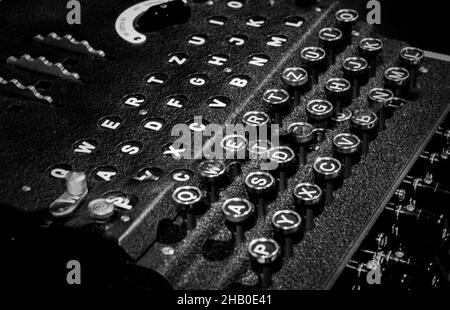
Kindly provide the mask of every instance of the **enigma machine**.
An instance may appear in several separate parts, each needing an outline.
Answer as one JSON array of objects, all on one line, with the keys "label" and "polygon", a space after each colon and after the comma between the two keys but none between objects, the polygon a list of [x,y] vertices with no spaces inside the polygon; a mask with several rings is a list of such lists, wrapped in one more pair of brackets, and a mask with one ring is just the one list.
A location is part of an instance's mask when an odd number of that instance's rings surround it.
[{"label": "enigma machine", "polygon": [[370,290],[376,288],[407,290],[433,289],[450,290],[450,242],[448,223],[450,212],[450,61],[444,52],[385,33],[382,22],[389,13],[387,1],[354,1],[363,4],[363,10],[344,1],[244,0],[189,0],[57,1],[1,0],[0,7],[0,204],[2,212],[1,243],[4,273],[19,281],[30,272],[25,266],[34,265],[34,272],[57,285],[66,285],[67,266],[81,264],[85,285],[115,285],[154,289],[201,290],[205,289],[274,290]]}]

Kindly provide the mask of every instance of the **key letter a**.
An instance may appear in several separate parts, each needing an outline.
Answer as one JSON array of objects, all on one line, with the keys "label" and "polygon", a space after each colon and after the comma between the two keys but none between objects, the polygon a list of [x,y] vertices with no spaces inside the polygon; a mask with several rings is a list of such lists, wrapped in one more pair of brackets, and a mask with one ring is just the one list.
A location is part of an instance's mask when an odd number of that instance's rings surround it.
[{"label": "key letter a", "polygon": [[77,284],[81,284],[81,266],[78,260],[71,260],[67,263],[66,267],[71,270],[67,273],[66,280],[69,285]]},{"label": "key letter a", "polygon": [[377,262],[372,262],[374,265],[372,269],[367,274],[366,278],[367,282],[369,285],[378,284],[378,285],[381,284],[381,267],[379,263]]},{"label": "key letter a", "polygon": [[67,2],[67,4],[66,8],[70,10],[67,15],[66,19],[68,24],[72,25],[73,24],[81,24],[81,6],[79,1],[75,0],[71,0]]},{"label": "key letter a", "polygon": [[367,15],[367,23],[371,25],[376,24],[381,24],[381,5],[379,1],[375,0],[369,0],[367,4],[367,9],[371,9],[371,10]]}]

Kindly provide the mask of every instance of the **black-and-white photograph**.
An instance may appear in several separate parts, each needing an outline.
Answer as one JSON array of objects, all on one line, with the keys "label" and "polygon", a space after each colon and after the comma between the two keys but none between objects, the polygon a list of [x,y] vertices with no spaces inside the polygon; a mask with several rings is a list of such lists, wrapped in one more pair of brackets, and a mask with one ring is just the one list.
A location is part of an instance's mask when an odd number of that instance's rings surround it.
[{"label": "black-and-white photograph", "polygon": [[0,207],[2,211],[0,230],[0,280],[12,291],[68,291],[132,291],[163,299],[168,307],[194,305],[198,308],[244,305],[273,306],[307,295],[304,291],[328,291],[335,294],[434,291],[450,293],[450,56],[448,11],[442,1],[341,0],[0,0]]}]

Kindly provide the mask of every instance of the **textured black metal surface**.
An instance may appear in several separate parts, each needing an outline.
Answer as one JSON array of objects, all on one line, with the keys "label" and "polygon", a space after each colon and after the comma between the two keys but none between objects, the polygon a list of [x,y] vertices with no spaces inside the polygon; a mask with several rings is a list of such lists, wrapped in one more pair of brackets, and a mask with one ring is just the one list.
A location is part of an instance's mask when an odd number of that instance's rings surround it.
[{"label": "textured black metal surface", "polygon": [[[344,258],[353,248],[355,242],[368,224],[382,207],[383,199],[394,189],[394,185],[413,157],[419,152],[424,141],[448,106],[448,98],[450,91],[446,83],[450,68],[448,64],[435,60],[427,59],[425,66],[429,69],[428,73],[420,78],[421,91],[419,97],[411,101],[391,119],[387,123],[387,129],[371,144],[369,156],[354,167],[352,176],[337,193],[335,200],[318,219],[314,230],[306,234],[305,239],[295,248],[293,257],[284,261],[282,269],[274,276],[273,289],[322,289],[330,286],[334,275],[345,262]],[[169,279],[177,288],[255,288],[257,278],[251,270],[245,246],[234,248],[230,245],[231,234],[223,224],[218,202],[202,219],[197,230],[174,246],[175,253],[172,257],[161,255],[161,249],[166,245],[156,244],[141,261],[142,265],[154,267]],[[316,151],[309,155],[308,165],[300,169],[290,181],[290,189],[280,195],[275,203],[268,207],[271,212],[288,207],[293,208],[291,191],[298,182],[312,179],[311,167],[314,157],[332,154],[331,137],[340,132],[347,132],[348,126],[330,132],[327,141]],[[360,97],[352,104],[351,109],[368,106],[365,100],[369,89],[382,86],[382,75],[385,69],[397,63],[398,51],[407,44],[390,40],[384,38],[384,63],[378,68],[376,77],[370,81],[368,85],[362,89]],[[271,236],[270,216],[267,216],[265,222],[258,225],[248,233],[248,239],[264,236]],[[240,177],[223,194],[221,202],[227,197],[247,197]],[[297,107],[292,114],[285,119],[284,124],[306,119],[304,107]],[[337,64],[321,77],[319,84],[323,85],[328,78],[341,76],[341,67]],[[323,86],[318,86],[303,97],[306,103],[309,99],[324,98]],[[356,55],[355,43],[358,39],[354,38],[353,45],[338,57],[339,64],[348,56]],[[373,36],[372,29],[360,23],[360,37]],[[300,64],[299,56],[295,54],[286,62],[286,66]],[[274,79],[268,83],[267,88],[280,87],[281,81]],[[315,37],[311,37],[310,41],[306,41],[304,46],[315,45]],[[318,26],[334,24],[331,17]],[[254,166],[247,166],[244,173],[258,168]],[[310,31],[315,34],[319,28]]]},{"label": "textured black metal surface", "polygon": [[[120,175],[111,182],[99,182],[90,178],[90,192],[88,201],[106,192],[116,190],[137,196],[140,203],[130,211],[120,211],[131,219],[127,222],[119,219],[109,224],[104,236],[119,244],[133,258],[139,257],[160,233],[159,240],[142,257],[138,264],[157,270],[177,288],[202,288],[253,287],[257,280],[250,269],[245,245],[235,248],[228,242],[230,235],[225,226],[217,203],[199,220],[198,228],[189,234],[163,229],[164,224],[177,216],[169,197],[175,184],[169,179],[172,169],[196,167],[192,161],[178,161],[162,156],[162,146],[171,141],[170,132],[172,126],[201,115],[211,123],[232,123],[247,111],[263,108],[260,98],[265,89],[282,86],[279,75],[285,67],[300,64],[299,49],[317,43],[316,34],[323,26],[334,25],[333,14],[337,7],[324,4],[322,12],[296,8],[289,2],[275,1],[275,7],[269,7],[269,1],[248,1],[242,10],[231,10],[221,0],[211,6],[202,4],[193,4],[192,19],[185,25],[172,27],[150,35],[148,42],[140,46],[131,46],[116,35],[113,24],[120,12],[134,3],[126,0],[114,6],[108,1],[82,1],[83,11],[100,13],[103,17],[97,19],[86,13],[81,26],[68,26],[65,21],[65,4],[47,2],[52,11],[37,3],[27,3],[28,10],[23,10],[19,2],[0,2],[2,26],[0,57],[18,56],[24,53],[59,61],[69,57],[79,62],[74,68],[86,81],[80,84],[45,77],[0,64],[1,77],[17,78],[27,84],[34,84],[40,80],[52,81],[53,87],[45,93],[54,96],[56,107],[0,93],[1,203],[31,213],[44,211],[63,190],[62,183],[47,176],[47,168],[56,163],[66,163],[75,169],[90,172],[98,166],[115,165]],[[422,91],[419,99],[412,101],[388,121],[387,128],[371,146],[371,154],[354,168],[354,174],[337,193],[336,199],[317,220],[317,225],[294,250],[294,256],[283,263],[283,268],[274,275],[274,288],[324,288],[368,223],[393,185],[446,107],[450,92],[447,81],[450,71],[450,65],[428,59],[425,65],[430,71],[419,79]],[[34,34],[44,35],[54,31],[61,35],[69,33],[78,39],[87,39],[94,47],[105,51],[107,60],[58,51],[32,42]],[[382,85],[382,70],[397,62],[398,51],[406,44],[385,39],[384,63],[378,68],[376,79],[372,80],[351,107],[365,106],[365,96],[370,88]],[[317,150],[309,155],[309,164],[301,169],[289,180],[290,190],[297,182],[311,179],[311,163],[315,157],[332,153],[330,138],[339,132],[346,131],[346,127],[332,130]],[[129,185],[129,178],[142,167],[159,167],[165,174],[159,181]],[[99,145],[98,151],[91,155],[74,155],[72,144],[82,138],[94,139]],[[140,109],[133,109],[120,104],[124,95],[138,93],[148,98],[142,109],[148,110],[146,116],[139,114]],[[106,115],[120,116],[124,121],[116,133],[97,128],[97,120]],[[119,155],[116,149],[121,142],[130,140],[142,143],[144,151],[134,156]],[[338,63],[321,76],[320,86],[329,78],[342,75],[339,63],[346,57],[357,53],[354,44],[338,57]],[[180,93],[189,99],[189,105],[182,111],[163,106],[164,97]],[[91,222],[84,204],[65,225],[76,228],[89,227]],[[210,110],[205,103],[208,97],[226,94],[232,103],[224,110]],[[153,117],[164,118],[167,124],[159,133],[151,133],[142,128],[142,120]],[[146,85],[144,78],[151,72],[161,72],[169,77],[169,84],[160,88]],[[240,177],[221,194],[221,202],[227,197],[247,197]],[[246,89],[234,89],[224,83],[234,74],[244,74],[252,79]],[[187,77],[194,72],[209,75],[210,83],[201,89],[188,86]],[[248,232],[248,238],[271,235],[269,216]],[[267,35],[280,34],[289,38],[289,43],[282,48],[269,48],[264,45]],[[223,67],[213,67],[203,62],[210,53],[230,55],[230,61]],[[291,192],[287,190],[279,195],[276,201],[267,208],[272,211],[292,206]],[[166,63],[168,54],[176,52],[187,53],[191,59],[183,66],[177,67]],[[247,64],[247,57],[254,54],[266,54],[270,60],[269,66],[253,68]],[[286,28],[282,23],[284,17],[300,14],[306,21],[302,29]],[[230,47],[224,40],[231,34],[245,34],[249,39],[244,48]],[[259,30],[245,26],[245,18],[257,15],[266,16],[267,24]],[[206,34],[210,40],[203,47],[187,46],[186,38],[192,34]],[[228,25],[220,29],[207,24],[206,18],[218,15],[228,16]],[[299,106],[285,119],[284,124],[306,119],[303,107]],[[322,87],[318,86],[304,96],[304,101],[324,97]],[[6,110],[12,104],[23,106],[23,113],[11,113]],[[360,37],[368,36],[373,30],[360,24]],[[174,249],[174,255],[162,255],[163,248],[169,246]],[[244,173],[256,168],[253,162],[244,167]],[[32,190],[23,192],[23,185],[29,185]]]},{"label": "textured black metal surface", "polygon": [[[178,161],[162,156],[162,146],[176,139],[169,136],[173,125],[183,123],[199,114],[212,123],[223,123],[225,119],[232,120],[236,112],[258,99],[255,95],[275,74],[288,55],[300,47],[300,41],[324,13],[311,10],[299,9],[289,2],[277,2],[275,10],[265,2],[253,1],[241,10],[230,9],[224,0],[213,5],[193,4],[193,18],[186,24],[165,29],[157,33],[149,34],[147,43],[133,47],[114,32],[114,23],[119,14],[134,3],[130,1],[123,1],[115,5],[106,5],[100,2],[81,3],[85,16],[80,26],[68,26],[65,21],[66,11],[55,3],[48,13],[37,4],[24,11],[18,3],[2,3],[2,15],[5,26],[1,38],[6,48],[1,51],[0,58],[28,53],[35,57],[41,54],[54,61],[60,61],[69,56],[79,63],[72,69],[88,80],[85,84],[71,83],[16,69],[5,64],[1,66],[4,79],[17,78],[25,84],[33,85],[40,80],[48,80],[55,84],[45,93],[53,96],[57,107],[9,96],[2,97],[1,136],[3,149],[2,156],[2,202],[29,212],[45,211],[49,205],[63,190],[62,183],[45,175],[50,166],[60,163],[68,164],[74,169],[91,173],[97,166],[114,166],[120,174],[110,182],[98,182],[91,178],[89,200],[109,191],[119,191],[139,197],[139,204],[125,215],[131,218],[130,222],[116,221],[110,225],[105,235],[121,245],[130,256],[137,257],[155,238],[160,219],[175,217],[176,213],[166,195],[174,185],[169,176],[171,170],[193,166],[191,161]],[[95,48],[105,50],[107,59],[82,56],[52,49],[32,42],[33,35],[45,34],[56,31],[60,36],[69,33],[79,40],[85,39]],[[157,167],[165,173],[158,182],[128,185],[130,177],[143,167]],[[79,156],[73,153],[72,144],[81,139],[92,139],[100,145],[94,154]],[[140,109],[125,107],[120,101],[126,94],[142,94],[148,99],[142,107],[149,112],[144,116],[139,114]],[[117,153],[117,147],[122,141],[139,141],[143,146],[143,151],[134,156],[125,156]],[[104,116],[117,116],[124,120],[116,132],[99,129],[96,122]],[[226,67],[233,69],[230,73],[206,63],[206,57],[212,53],[229,55],[230,59]],[[225,110],[209,109],[204,101],[215,95],[225,95],[231,99],[231,103]],[[152,72],[161,72],[170,79],[166,87],[153,87],[145,84],[145,77]],[[185,109],[179,110],[164,105],[163,101],[167,96],[180,94],[188,98],[189,102]],[[246,74],[252,80],[245,89],[234,89],[226,83],[229,76]],[[201,89],[188,85],[187,77],[195,72],[209,75],[210,83]],[[82,227],[89,223],[86,208],[81,207],[73,218],[64,223],[71,227]],[[156,134],[143,129],[142,123],[146,118],[164,118],[165,126]],[[281,34],[289,38],[288,44],[280,48],[265,47],[267,35]],[[270,58],[269,66],[253,68],[247,64],[249,56],[262,53]],[[178,67],[167,63],[168,55],[177,52],[186,53],[191,59],[184,65]],[[282,26],[284,18],[297,14],[306,19],[304,26],[299,29]],[[262,29],[245,26],[247,18],[259,14],[267,17],[267,23]],[[224,40],[235,33],[249,37],[243,48],[229,45]],[[209,41],[203,46],[191,46],[187,44],[187,37],[194,34],[206,34]],[[228,16],[228,22],[224,28],[208,25],[207,18],[218,15]],[[12,104],[20,104],[24,110],[21,114],[8,113],[4,110]],[[89,13],[99,11],[103,18],[96,19]],[[32,190],[24,193],[21,188],[28,184]]]},{"label": "textured black metal surface", "polygon": [[[305,239],[295,248],[293,257],[283,261],[283,267],[274,277],[274,289],[322,289],[330,286],[336,272],[345,265],[345,259],[354,249],[355,243],[366,228],[386,203],[385,199],[395,188],[396,183],[402,173],[407,171],[410,161],[419,154],[426,138],[432,133],[432,129],[446,108],[448,113],[447,97],[450,93],[448,87],[441,88],[438,83],[444,83],[449,70],[448,65],[429,59],[426,65],[430,70],[426,77],[419,79],[424,92],[421,99],[412,101],[401,111],[388,121],[388,128],[371,145],[370,155],[353,168],[353,175],[337,193],[336,200],[318,217],[315,230],[306,234]],[[175,251],[174,257],[161,255],[161,250],[168,245],[157,243],[140,261],[141,265],[154,267],[179,288],[254,288],[257,280],[251,270],[245,245],[234,249],[230,243],[231,235],[223,223],[218,202],[202,219],[197,230],[179,243],[170,245]],[[314,158],[323,154],[331,155],[331,144],[329,139],[320,149],[309,155],[309,164],[298,171],[290,181],[289,190],[278,197],[277,201],[268,207],[271,212],[293,206],[291,191],[299,181],[312,180],[311,166]],[[251,230],[247,235],[249,239],[262,236],[271,236],[269,215],[265,221]],[[247,197],[240,178],[224,192],[221,201],[228,197]],[[384,42],[392,45],[390,50],[393,56],[399,45],[392,42]],[[358,100],[353,107],[365,106],[364,100]],[[305,119],[304,112],[299,112],[294,119]],[[258,167],[248,166],[244,172],[252,171]],[[345,130],[338,129],[328,137]],[[361,96],[366,95],[369,88],[365,88]],[[375,86],[378,82],[372,81],[370,85]],[[314,94],[307,95],[313,98]]]}]

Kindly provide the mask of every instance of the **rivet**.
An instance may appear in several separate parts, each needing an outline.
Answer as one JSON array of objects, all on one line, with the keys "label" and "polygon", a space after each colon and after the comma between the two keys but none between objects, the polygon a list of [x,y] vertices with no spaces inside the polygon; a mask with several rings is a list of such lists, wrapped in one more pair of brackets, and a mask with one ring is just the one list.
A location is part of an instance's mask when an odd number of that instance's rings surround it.
[{"label": "rivet", "polygon": [[171,247],[165,246],[167,247],[163,247],[161,250],[162,254],[165,255],[169,256],[174,254],[174,252],[175,252],[173,248]]},{"label": "rivet", "polygon": [[419,69],[419,71],[423,74],[425,74],[429,72],[428,68],[427,68],[423,66],[422,65]]}]

